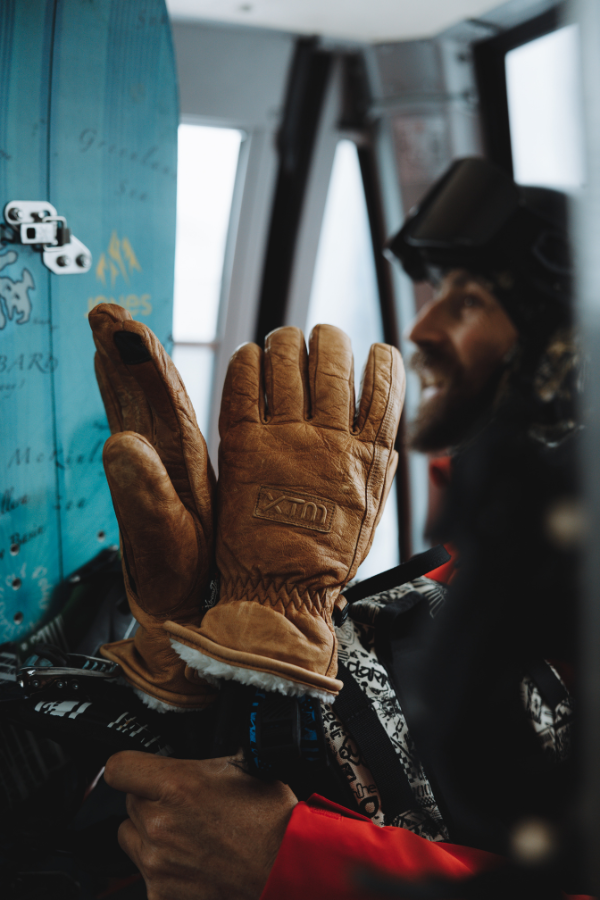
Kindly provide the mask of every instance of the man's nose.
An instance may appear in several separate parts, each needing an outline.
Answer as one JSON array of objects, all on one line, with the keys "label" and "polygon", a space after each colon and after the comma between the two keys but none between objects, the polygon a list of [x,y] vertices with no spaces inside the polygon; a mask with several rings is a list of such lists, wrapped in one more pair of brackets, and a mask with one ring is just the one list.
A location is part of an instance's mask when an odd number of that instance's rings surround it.
[{"label": "man's nose", "polygon": [[417,345],[435,343],[444,343],[447,339],[447,324],[443,306],[439,300],[435,299],[425,305],[416,318],[406,329],[404,337]]}]

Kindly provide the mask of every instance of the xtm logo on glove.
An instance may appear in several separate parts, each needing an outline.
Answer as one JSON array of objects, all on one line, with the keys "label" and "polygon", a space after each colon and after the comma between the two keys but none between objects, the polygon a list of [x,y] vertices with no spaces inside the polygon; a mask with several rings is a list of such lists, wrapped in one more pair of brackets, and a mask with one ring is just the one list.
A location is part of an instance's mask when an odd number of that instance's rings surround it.
[{"label": "xtm logo on glove", "polygon": [[258,518],[263,518],[286,524],[294,525],[326,533],[330,531],[336,508],[335,503],[314,496],[301,494],[296,492],[291,493],[284,488],[261,485],[253,515]]}]

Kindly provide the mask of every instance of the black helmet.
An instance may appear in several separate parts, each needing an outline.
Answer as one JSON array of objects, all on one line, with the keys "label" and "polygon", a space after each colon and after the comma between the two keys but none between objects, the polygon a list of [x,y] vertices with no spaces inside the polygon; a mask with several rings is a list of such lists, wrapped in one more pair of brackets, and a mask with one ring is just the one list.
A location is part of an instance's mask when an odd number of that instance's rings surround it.
[{"label": "black helmet", "polygon": [[553,329],[558,324],[568,321],[572,288],[572,263],[568,232],[568,199],[562,192],[539,187],[519,186],[502,170],[485,159],[471,157],[455,161],[411,212],[401,230],[388,244],[388,251],[398,258],[411,279],[437,281],[442,273],[454,268],[464,268],[486,277],[520,331],[541,328],[540,314]]}]

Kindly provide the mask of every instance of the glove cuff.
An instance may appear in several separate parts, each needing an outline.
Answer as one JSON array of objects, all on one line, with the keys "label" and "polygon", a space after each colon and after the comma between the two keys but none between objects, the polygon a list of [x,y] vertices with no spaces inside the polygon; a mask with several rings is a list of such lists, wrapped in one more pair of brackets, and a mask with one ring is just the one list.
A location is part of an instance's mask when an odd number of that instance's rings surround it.
[{"label": "glove cuff", "polygon": [[126,679],[146,705],[153,709],[163,712],[178,710],[184,711],[202,710],[211,704],[216,696],[215,688],[197,682],[193,684],[185,678],[183,666],[170,648],[170,652],[177,661],[170,678],[165,678],[165,671],[154,673],[150,671],[136,648],[134,638],[104,645],[99,649],[102,656],[119,664]]},{"label": "glove cuff", "polygon": [[[200,627],[185,626],[169,621],[164,626],[171,637],[173,648],[188,665],[202,676],[236,681],[289,695],[316,697],[326,703],[332,703],[343,685],[335,676],[337,672],[337,644],[329,613],[320,615],[313,605],[311,613],[303,605],[299,610],[292,601],[280,611],[277,607],[281,600],[280,591],[272,606],[266,596],[261,604],[222,599],[217,606],[207,612]],[[333,591],[326,605],[333,604]],[[285,591],[288,598],[294,592]]]}]

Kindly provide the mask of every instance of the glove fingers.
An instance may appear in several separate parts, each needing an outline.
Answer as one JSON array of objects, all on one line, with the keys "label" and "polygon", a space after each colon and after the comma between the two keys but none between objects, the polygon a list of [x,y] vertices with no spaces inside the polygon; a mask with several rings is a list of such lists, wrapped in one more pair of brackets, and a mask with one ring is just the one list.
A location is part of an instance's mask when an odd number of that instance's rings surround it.
[{"label": "glove fingers", "polygon": [[369,516],[365,521],[365,527],[360,536],[355,557],[345,579],[346,584],[355,576],[359,566],[367,557],[372,546],[376,531],[384,512],[386,502],[389,495],[398,466],[399,456],[396,450],[392,450],[389,456],[387,467],[380,486],[380,493],[376,485],[371,485],[374,490],[372,501],[373,506],[376,510],[376,517]]},{"label": "glove fingers", "polygon": [[389,495],[398,466],[399,459],[399,455],[397,451],[393,450],[390,457],[386,473],[379,507],[373,529],[373,536],[382,518],[386,502]]},{"label": "glove fingers", "polygon": [[112,435],[105,444],[103,462],[121,532],[130,592],[144,612],[163,618],[178,618],[189,607],[196,611],[197,601],[196,586],[207,579],[212,549],[197,528],[192,514],[181,502],[165,468],[153,447],[143,438],[131,431]]},{"label": "glove fingers", "polygon": [[96,377],[106,413],[111,433],[111,435],[124,430],[122,409],[117,395],[113,387],[113,382],[107,377],[103,360],[98,351],[94,357],[94,365]]},{"label": "glove fingers", "polygon": [[247,343],[240,346],[231,357],[224,384],[219,422],[219,432],[222,438],[233,427],[241,423],[261,424],[265,417],[264,389],[262,375],[262,351],[256,344]]},{"label": "glove fingers", "polygon": [[313,424],[346,431],[350,430],[354,416],[354,403],[353,355],[350,339],[342,330],[330,325],[317,325],[311,333],[309,343],[309,379],[311,399],[311,420]]},{"label": "glove fingers", "polygon": [[[152,413],[143,392],[122,361],[114,342],[114,330],[122,328],[122,323],[132,320],[129,312],[115,304],[100,304],[90,312],[89,318],[99,359],[102,365],[105,381],[111,383],[113,394],[121,408],[122,424],[120,430],[131,430],[143,435],[149,440],[153,441],[153,420]],[[103,399],[106,403],[104,392]]]},{"label": "glove fingers", "polygon": [[397,349],[385,344],[375,344],[371,347],[363,378],[361,394],[355,431],[364,443],[374,443],[391,448],[394,444],[404,401],[406,379],[402,359]]},{"label": "glove fingers", "polygon": [[300,421],[309,416],[309,404],[307,358],[307,353],[303,334],[300,329],[293,327],[283,327],[271,332],[265,340],[264,365],[265,389],[269,421]]}]

